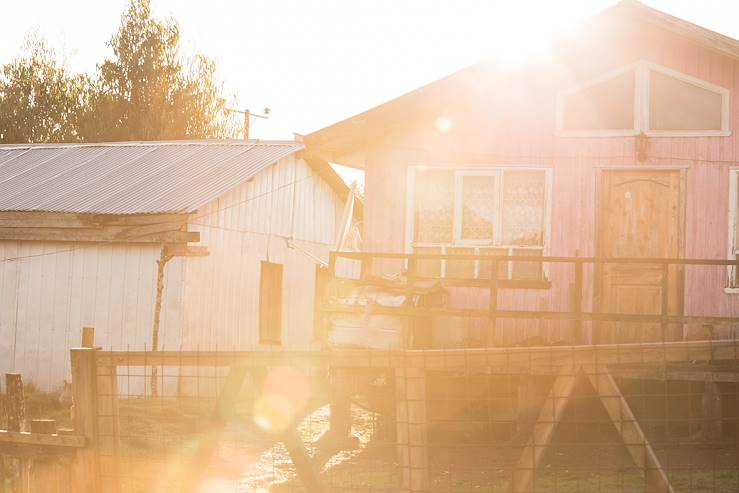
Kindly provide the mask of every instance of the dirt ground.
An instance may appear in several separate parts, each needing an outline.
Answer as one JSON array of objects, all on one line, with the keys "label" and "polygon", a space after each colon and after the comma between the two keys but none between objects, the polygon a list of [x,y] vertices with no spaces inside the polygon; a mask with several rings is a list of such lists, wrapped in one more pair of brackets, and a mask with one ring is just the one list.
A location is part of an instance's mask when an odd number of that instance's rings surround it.
[{"label": "dirt ground", "polygon": [[[158,400],[129,398],[119,400],[122,487],[124,493],[153,493],[178,491],[181,484],[183,459],[196,447],[214,402],[182,399]],[[570,493],[594,491],[620,493],[644,491],[645,485],[610,423],[596,415],[583,423],[566,421],[558,432],[534,481],[533,491]],[[207,478],[200,491],[211,493],[239,492],[283,493],[304,491],[296,476],[289,454],[277,437],[266,434],[254,424],[252,417],[253,401],[246,400],[236,405],[236,411],[226,427],[206,473]],[[512,469],[528,431],[498,435],[467,430],[449,433],[437,422],[429,432],[430,450],[431,491],[463,493],[507,491]],[[391,492],[399,486],[400,476],[394,443],[378,430],[378,415],[355,405],[352,409],[353,433],[357,438],[357,447],[335,454],[321,468],[320,479],[328,491]],[[736,439],[731,437],[709,444],[694,436],[672,437],[656,432],[653,443],[676,492],[726,493],[739,491],[739,456]],[[69,424],[69,410],[60,405],[54,396],[33,392],[29,396],[28,418],[53,417],[64,426]],[[329,406],[321,406],[300,422],[299,433],[311,454],[315,453],[314,443],[329,427]]]},{"label": "dirt ground", "polygon": [[[124,462],[124,493],[171,491],[178,479],[174,465],[182,451],[193,445],[197,435],[197,423],[204,415],[205,410],[194,407],[180,411],[175,419],[172,410],[142,402],[121,403],[121,415]],[[591,491],[620,493],[644,491],[645,485],[615,433],[606,426],[601,431],[590,429],[580,433],[563,431],[545,456],[542,467],[533,484],[533,491],[570,493]],[[207,470],[207,482],[201,487],[202,492],[283,493],[304,491],[296,477],[289,454],[283,445],[261,431],[243,415],[238,415],[227,425],[222,442]],[[492,442],[486,437],[459,436],[455,441],[447,434],[432,434],[430,449],[431,491],[461,493],[487,491],[507,491],[512,467],[520,452],[520,436]],[[353,434],[359,439],[357,448],[337,453],[321,469],[321,480],[328,491],[391,492],[399,486],[400,476],[394,443],[377,441],[377,415],[353,405]],[[667,442],[657,442],[654,446],[668,473],[676,492],[735,492],[739,490],[736,443],[710,444],[683,441],[680,446]],[[311,445],[328,427],[329,409],[325,406],[319,408],[300,424],[299,433],[311,452],[316,452]],[[170,470],[176,476],[161,474]],[[125,428],[135,422],[135,428]]]}]

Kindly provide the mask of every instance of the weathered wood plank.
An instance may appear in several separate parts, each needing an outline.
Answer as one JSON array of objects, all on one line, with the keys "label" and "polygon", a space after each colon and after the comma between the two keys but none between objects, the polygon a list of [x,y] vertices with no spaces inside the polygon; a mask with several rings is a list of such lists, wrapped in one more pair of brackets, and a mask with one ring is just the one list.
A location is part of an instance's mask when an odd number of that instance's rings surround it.
[{"label": "weathered wood plank", "polygon": [[634,462],[641,471],[647,483],[646,492],[675,493],[665,471],[651,445],[642,430],[627,402],[607,368],[599,366],[585,368],[585,371],[598,396]]},{"label": "weathered wood plank", "polygon": [[0,447],[6,444],[21,445],[26,445],[54,447],[79,448],[86,446],[86,440],[84,436],[74,435],[46,434],[27,432],[16,432],[4,430],[0,430]]},{"label": "weathered wood plank", "polygon": [[259,351],[230,352],[168,351],[149,352],[143,351],[100,351],[97,356],[100,365],[140,367],[149,365],[180,367],[214,366],[221,367],[238,365],[249,367],[260,367],[284,363],[293,365],[374,368],[412,367],[423,368],[448,369],[489,368],[502,370],[510,373],[527,372],[540,368],[557,372],[559,366],[570,364],[599,364],[604,365],[625,364],[644,364],[659,365],[669,363],[691,362],[728,361],[739,359],[739,341],[722,340],[718,341],[691,341],[569,346],[427,350],[389,351],[357,350],[335,350],[322,352],[300,351],[271,352]]},{"label": "weathered wood plank", "polygon": [[30,428],[32,434],[37,434],[56,435],[56,421],[51,419],[32,419]]},{"label": "weathered wood plank", "polygon": [[23,384],[21,375],[17,373],[5,373],[6,387],[6,411],[8,423],[8,431],[15,432],[23,431],[25,427],[25,401],[23,389]]},{"label": "weathered wood plank", "polygon": [[77,433],[86,438],[86,447],[77,452],[73,465],[74,491],[82,493],[95,493],[100,491],[100,473],[97,446],[97,389],[96,350],[89,348],[77,348],[71,350],[71,359],[73,390],[75,407],[74,426]]},{"label": "weathered wood plank", "polygon": [[0,211],[0,227],[67,228],[101,228],[105,226],[132,226],[170,223],[175,222],[186,223],[189,216],[188,214],[136,214],[126,215],[79,213],[46,212],[38,211]]},{"label": "weathered wood plank", "polygon": [[551,441],[557,426],[561,420],[575,385],[579,371],[575,372],[571,366],[559,372],[555,379],[551,389],[545,400],[530,436],[513,471],[511,491],[518,493],[527,492],[543,454]]},{"label": "weathered wood plank", "polygon": [[208,248],[204,246],[191,246],[180,244],[169,244],[165,246],[165,254],[172,257],[179,256],[191,257],[195,257],[208,256],[209,254]]},{"label": "weathered wood plank", "polygon": [[79,228],[75,229],[69,228],[8,228],[0,226],[0,240],[37,241],[47,241],[58,242],[62,241],[81,242],[121,242],[144,243],[159,243],[164,242],[177,243],[198,242],[200,237],[199,232],[175,231],[162,231],[138,236],[136,230],[122,227],[110,227],[101,229]]},{"label": "weathered wood plank", "polygon": [[144,238],[154,235],[160,235],[164,233],[179,231],[184,231],[188,224],[183,220],[180,221],[176,221],[147,225],[132,226],[126,227],[120,235],[120,239],[132,240]]},{"label": "weathered wood plank", "polygon": [[[614,258],[604,257],[575,257],[553,256],[536,257],[536,262],[551,263],[578,263],[589,264],[594,263],[609,264],[622,264],[626,263],[637,264],[647,264],[702,265],[739,265],[739,260],[709,259],[674,258],[657,258],[623,257]],[[492,259],[503,261],[521,261],[521,256],[502,255],[442,254],[417,254],[361,252],[335,252],[337,258],[360,260],[364,256],[370,256],[375,259],[390,259],[405,260],[413,258],[417,260],[483,260],[488,261]]]},{"label": "weathered wood plank", "polygon": [[[660,315],[643,314],[578,312],[531,310],[496,310],[496,318],[546,320],[580,320],[661,323],[684,324],[686,323],[719,325],[739,323],[739,317]],[[425,316],[449,316],[469,318],[490,318],[491,314],[490,310],[474,309],[431,308],[425,307],[388,307],[372,306],[372,314],[412,317]],[[323,305],[326,312],[353,314],[366,313],[367,309],[365,306],[351,306],[334,303]]]},{"label": "weathered wood plank", "polygon": [[101,493],[119,493],[121,486],[120,463],[120,433],[117,378],[117,372],[116,367],[98,365],[96,382],[97,388],[97,414],[96,418],[97,430],[97,450],[100,469]]},{"label": "weathered wood plank", "polygon": [[282,439],[296,470],[296,473],[306,491],[310,493],[322,493],[325,491],[319,479],[318,474],[309,454],[297,430],[293,427],[289,427],[282,435]]},{"label": "weathered wood plank", "polygon": [[625,378],[649,380],[679,380],[695,382],[705,382],[708,380],[715,382],[722,382],[739,383],[739,371],[732,371],[724,369],[714,369],[703,366],[696,368],[692,368],[688,367],[684,368],[659,366],[650,365],[642,368],[625,368],[613,367],[609,369],[612,375],[617,378]]},{"label": "weathered wood plank", "polygon": [[83,327],[82,332],[82,340],[81,347],[86,348],[94,348],[94,331],[95,331],[94,327]]}]

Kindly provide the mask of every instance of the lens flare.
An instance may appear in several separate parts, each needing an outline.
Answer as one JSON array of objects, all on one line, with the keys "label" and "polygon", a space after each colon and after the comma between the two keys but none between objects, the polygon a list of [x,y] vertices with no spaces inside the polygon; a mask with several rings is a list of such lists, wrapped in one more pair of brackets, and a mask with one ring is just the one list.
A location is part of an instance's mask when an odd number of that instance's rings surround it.
[{"label": "lens flare", "polygon": [[311,392],[310,383],[307,377],[297,369],[289,367],[279,367],[270,371],[264,382],[262,393],[255,403],[253,416],[255,424],[263,430],[272,433],[280,433],[286,430],[297,416],[305,407],[309,401]]},{"label": "lens flare", "polygon": [[440,132],[444,133],[448,132],[452,129],[453,125],[452,121],[447,117],[442,115],[437,118],[435,122],[436,129]]}]

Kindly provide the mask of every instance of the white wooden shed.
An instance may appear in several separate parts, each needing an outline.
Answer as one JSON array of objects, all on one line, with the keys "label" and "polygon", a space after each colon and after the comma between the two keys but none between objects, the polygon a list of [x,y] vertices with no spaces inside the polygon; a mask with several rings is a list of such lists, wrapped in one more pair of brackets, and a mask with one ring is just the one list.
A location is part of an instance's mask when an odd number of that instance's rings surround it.
[{"label": "white wooden shed", "polygon": [[[290,141],[185,141],[65,145],[21,145],[0,147],[0,371],[18,371],[43,389],[58,387],[69,371],[68,348],[79,344],[81,326],[95,326],[97,345],[118,350],[151,348],[156,313],[160,312],[158,349],[310,349],[318,346],[313,324],[317,266],[326,260],[335,243],[350,190],[327,163],[301,157],[302,143]],[[157,306],[158,266],[163,265],[161,311]]]}]

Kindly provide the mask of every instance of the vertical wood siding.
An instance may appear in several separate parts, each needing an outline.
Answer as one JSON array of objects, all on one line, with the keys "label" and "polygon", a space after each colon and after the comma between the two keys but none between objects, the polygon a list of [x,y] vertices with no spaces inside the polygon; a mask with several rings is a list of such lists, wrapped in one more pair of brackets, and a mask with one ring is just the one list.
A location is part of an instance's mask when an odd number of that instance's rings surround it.
[{"label": "vertical wood siding", "polygon": [[[283,348],[311,348],[313,333],[314,282],[316,259],[327,260],[344,202],[309,166],[290,157],[261,172],[252,180],[214,200],[191,217],[190,229],[201,232],[201,245],[208,247],[209,257],[175,257],[167,263],[161,316],[160,349],[197,348],[258,348],[258,308],[259,264],[264,259],[284,264]],[[28,381],[48,390],[59,386],[69,375],[69,348],[80,344],[82,326],[95,326],[96,345],[118,350],[150,348],[160,246],[151,245],[2,241],[0,245],[0,372],[20,371]],[[134,378],[130,389],[125,381],[120,382],[122,391],[141,392],[144,379]],[[289,248],[285,239],[293,235],[296,248]],[[176,388],[176,382],[167,382],[166,388]]]},{"label": "vertical wood siding", "polygon": [[[189,229],[201,232],[201,244],[207,246],[210,253],[209,257],[187,258],[184,305],[183,345],[188,348],[215,349],[308,349],[312,348],[315,269],[317,258],[325,262],[335,240],[336,223],[340,218],[344,200],[303,161],[290,156],[258,174],[253,180],[225,194],[192,215]],[[263,260],[283,264],[282,345],[270,347],[259,343],[259,294],[260,264]],[[295,248],[288,247],[288,239],[292,236]]]},{"label": "vertical wood siding", "polygon": [[[61,384],[64,378],[69,379],[69,349],[81,343],[81,326],[95,326],[96,344],[108,349],[142,349],[150,346],[156,279],[156,261],[161,253],[159,247],[150,245],[105,245],[70,243],[3,241],[0,245],[0,372],[20,371],[25,379],[45,389],[51,389]],[[165,347],[178,347],[182,314],[180,302],[183,284],[183,262],[175,258],[167,265],[160,339]],[[16,260],[3,259],[26,257]]]},{"label": "vertical wood siding", "polygon": [[[451,90],[408,117],[407,121],[363,151],[366,159],[365,243],[368,251],[405,251],[407,170],[410,165],[476,167],[512,165],[552,167],[553,173],[551,240],[548,254],[567,256],[596,255],[596,195],[599,170],[605,167],[634,166],[679,167],[687,169],[685,257],[726,259],[729,180],[729,167],[739,165],[739,63],[651,27],[634,24],[623,32],[599,34],[535,68],[518,72],[484,71],[461,73],[451,85]],[[635,137],[583,138],[555,138],[555,97],[558,91],[638,60],[647,60],[730,89],[731,137],[650,137],[647,163],[637,162]],[[739,296],[724,293],[727,269],[694,267],[686,271],[685,313],[695,315],[739,316]],[[569,310],[572,300],[570,285],[574,280],[574,267],[550,265],[551,290],[503,290],[500,309]],[[568,338],[571,323],[551,321],[507,321],[499,324],[495,343],[511,344],[539,335],[553,341]],[[585,298],[582,309],[592,310],[594,275],[592,266],[584,267]],[[486,307],[487,292],[477,297],[465,293],[452,298],[458,306]],[[452,121],[452,130],[443,134],[434,128],[435,117],[444,115]]]}]

